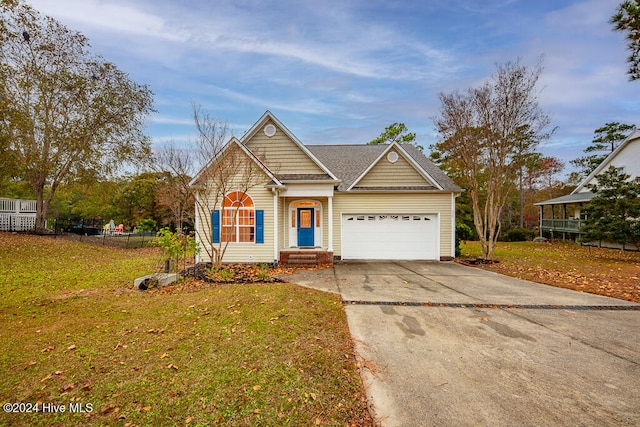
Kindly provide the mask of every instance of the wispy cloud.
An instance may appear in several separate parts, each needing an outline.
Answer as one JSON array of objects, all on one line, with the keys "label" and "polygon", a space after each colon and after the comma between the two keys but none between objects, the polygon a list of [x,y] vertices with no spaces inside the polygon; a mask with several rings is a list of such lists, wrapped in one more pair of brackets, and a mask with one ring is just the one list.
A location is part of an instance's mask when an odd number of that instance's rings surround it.
[{"label": "wispy cloud", "polygon": [[157,38],[165,40],[178,41],[186,41],[186,34],[182,32],[177,32],[167,27],[167,23],[165,19],[151,12],[144,10],[129,3],[120,3],[95,0],[55,0],[57,1],[32,0],[31,3],[42,13],[52,15],[71,23],[79,24],[83,27],[96,27],[114,33],[120,33]]}]

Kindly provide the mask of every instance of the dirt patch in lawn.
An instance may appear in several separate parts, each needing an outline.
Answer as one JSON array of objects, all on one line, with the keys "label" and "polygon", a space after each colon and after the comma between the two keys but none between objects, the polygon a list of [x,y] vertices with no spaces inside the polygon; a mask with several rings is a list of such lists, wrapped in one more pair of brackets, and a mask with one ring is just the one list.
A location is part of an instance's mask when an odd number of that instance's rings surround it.
[{"label": "dirt patch in lawn", "polygon": [[[500,242],[494,253],[494,258],[500,262],[487,264],[479,263],[478,267],[510,276],[545,284],[636,302],[640,302],[640,253],[628,251],[582,246],[570,243],[560,242],[542,244],[530,242],[504,243]],[[468,257],[479,256],[480,247],[478,242],[467,242],[463,247],[463,254]]]}]

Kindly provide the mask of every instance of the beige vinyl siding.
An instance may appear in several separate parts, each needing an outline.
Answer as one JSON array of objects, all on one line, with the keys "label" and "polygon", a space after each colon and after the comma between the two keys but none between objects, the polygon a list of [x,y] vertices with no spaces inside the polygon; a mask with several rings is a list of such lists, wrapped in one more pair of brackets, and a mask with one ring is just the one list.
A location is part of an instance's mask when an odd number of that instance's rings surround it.
[{"label": "beige vinyl siding", "polygon": [[355,213],[394,214],[435,213],[439,214],[440,232],[440,257],[453,256],[452,239],[452,208],[453,198],[451,193],[418,193],[414,194],[406,193],[375,193],[371,194],[351,193],[336,193],[333,200],[333,225],[334,255],[341,256],[341,217],[343,213]]},{"label": "beige vinyl siding", "polygon": [[[262,125],[252,138],[248,140],[245,144],[252,152],[266,164],[273,173],[277,175],[286,174],[323,174],[325,173],[310,157],[273,122],[269,120]],[[268,124],[273,124],[277,130],[274,136],[269,137],[261,130]]]},{"label": "beige vinyl siding", "polygon": [[398,159],[394,164],[387,160],[387,155],[380,159],[356,185],[356,187],[379,187],[400,186],[435,185],[426,179],[405,159],[403,155],[392,149],[389,153],[394,152],[398,154]]}]

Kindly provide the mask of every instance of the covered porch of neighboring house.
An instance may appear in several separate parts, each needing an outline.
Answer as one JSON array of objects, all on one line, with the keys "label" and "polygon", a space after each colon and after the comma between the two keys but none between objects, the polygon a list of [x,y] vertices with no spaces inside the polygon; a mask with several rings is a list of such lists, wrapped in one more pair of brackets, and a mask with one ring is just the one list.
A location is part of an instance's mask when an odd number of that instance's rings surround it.
[{"label": "covered porch of neighboring house", "polygon": [[36,220],[37,204],[36,200],[28,200],[4,198],[0,198],[0,231],[31,231],[35,230]]},{"label": "covered porch of neighboring house", "polygon": [[580,192],[536,203],[534,204],[540,207],[540,235],[542,236],[545,231],[550,233],[552,238],[561,238],[564,240],[577,240],[584,234],[581,230],[586,218],[582,210],[583,206],[591,201],[595,194],[591,192]]}]

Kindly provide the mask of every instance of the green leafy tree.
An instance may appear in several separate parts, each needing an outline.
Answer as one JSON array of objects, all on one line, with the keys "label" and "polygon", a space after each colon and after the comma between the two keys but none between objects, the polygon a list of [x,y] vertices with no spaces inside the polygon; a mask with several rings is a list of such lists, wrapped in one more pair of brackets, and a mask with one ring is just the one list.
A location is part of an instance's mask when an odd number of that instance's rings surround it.
[{"label": "green leafy tree", "polygon": [[166,177],[164,173],[160,172],[146,172],[123,178],[119,187],[113,197],[113,202],[117,209],[120,220],[126,225],[132,227],[137,224],[143,219],[153,219],[158,224],[167,224],[171,222],[172,216],[168,207],[162,204],[160,195],[162,190],[166,185]]},{"label": "green leafy tree", "polygon": [[[551,136],[546,130],[549,125],[549,118],[538,105],[536,85],[542,70],[540,62],[535,68],[530,68],[515,61],[500,65],[495,75],[478,88],[470,88],[464,93],[438,94],[441,102],[440,115],[434,120],[442,140],[433,147],[438,153],[431,156],[439,159],[441,165],[457,179],[459,184],[468,191],[472,202],[474,225],[481,243],[483,259],[491,259],[494,247],[500,233],[502,212],[505,205],[517,190],[517,180],[527,153],[533,153],[539,141]],[[528,135],[524,139],[523,131]]]},{"label": "green leafy tree", "polygon": [[597,195],[583,208],[587,216],[583,230],[585,234],[582,239],[586,241],[604,240],[622,244],[633,243],[637,245],[640,243],[640,177],[631,180],[629,175],[624,173],[621,168],[611,167],[597,176],[597,183],[587,186]]},{"label": "green leafy tree", "polygon": [[619,4],[616,13],[610,18],[610,23],[614,25],[614,30],[624,32],[627,43],[627,47],[630,52],[627,62],[629,67],[627,72],[631,81],[640,79],[640,2],[637,0],[625,0]]},{"label": "green leafy tree", "polygon": [[394,142],[401,143],[409,143],[415,145],[422,150],[423,148],[415,143],[416,138],[416,134],[408,131],[408,129],[404,123],[395,122],[386,127],[384,131],[375,139],[366,143],[370,145],[389,144]]},{"label": "green leafy tree", "polygon": [[62,184],[59,188],[49,207],[49,215],[56,218],[91,219],[101,218],[107,222],[111,219],[115,219],[117,215],[117,208],[113,202],[114,195],[117,194],[118,183],[111,180],[94,179],[90,180],[79,179],[72,182]]},{"label": "green leafy tree", "polygon": [[150,140],[143,132],[145,118],[153,111],[153,94],[146,86],[137,84],[113,64],[90,52],[89,40],[80,33],[69,29],[51,17],[43,16],[23,2],[3,2],[1,7],[0,44],[0,142],[3,149],[0,153],[1,164],[12,162],[15,166],[13,174],[30,183],[37,200],[36,231],[44,231],[49,206],[59,185],[87,173],[105,176],[115,171],[127,161],[142,163],[150,157]]},{"label": "green leafy tree", "polygon": [[626,124],[622,124],[618,122],[609,122],[594,131],[594,137],[591,145],[585,148],[584,152],[590,154],[570,161],[571,164],[578,168],[574,175],[570,180],[579,182],[593,172],[602,162],[605,158],[619,146],[636,127],[635,125]]}]

